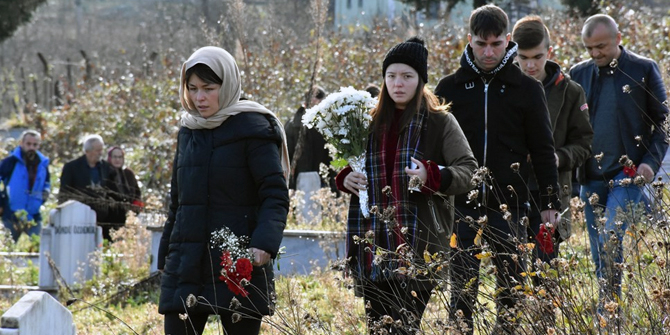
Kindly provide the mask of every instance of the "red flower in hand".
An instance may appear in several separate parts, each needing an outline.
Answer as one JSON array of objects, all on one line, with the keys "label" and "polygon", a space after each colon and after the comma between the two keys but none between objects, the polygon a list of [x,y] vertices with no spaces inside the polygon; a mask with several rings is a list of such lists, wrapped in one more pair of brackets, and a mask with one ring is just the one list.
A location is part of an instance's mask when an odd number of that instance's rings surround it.
[{"label": "red flower in hand", "polygon": [[547,254],[550,254],[554,252],[553,231],[550,231],[547,229],[545,224],[542,224],[539,232],[536,238],[537,240],[538,246],[540,250]]},{"label": "red flower in hand", "polygon": [[635,177],[636,175],[636,167],[634,164],[630,166],[624,166],[623,171],[626,176],[631,177]]},{"label": "red flower in hand", "polygon": [[241,258],[237,260],[236,265],[236,271],[242,279],[250,280],[253,269],[252,263],[251,263],[250,259],[246,258]]},{"label": "red flower in hand", "polygon": [[232,266],[233,262],[232,263],[231,253],[228,251],[223,251],[222,254],[221,258],[221,262],[220,265],[225,268],[223,269],[229,268]]},{"label": "red flower in hand", "polygon": [[222,270],[219,279],[227,284],[228,288],[233,294],[242,296],[243,297],[247,297],[249,293],[244,287],[243,281],[250,281],[253,267],[249,258],[240,258],[235,261],[235,265],[233,267],[233,261],[229,251],[222,251],[221,262]]}]

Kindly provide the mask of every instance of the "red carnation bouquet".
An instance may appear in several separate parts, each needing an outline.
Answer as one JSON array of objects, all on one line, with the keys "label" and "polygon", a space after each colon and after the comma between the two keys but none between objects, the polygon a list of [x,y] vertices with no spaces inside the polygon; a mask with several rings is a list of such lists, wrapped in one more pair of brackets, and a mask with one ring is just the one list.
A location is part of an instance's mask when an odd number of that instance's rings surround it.
[{"label": "red carnation bouquet", "polygon": [[250,282],[253,269],[252,262],[252,256],[247,248],[249,241],[248,236],[237,236],[228,227],[224,227],[212,233],[211,243],[212,247],[221,250],[220,264],[222,267],[219,279],[227,284],[229,290],[235,294],[243,297],[247,297],[249,293],[245,288]]}]

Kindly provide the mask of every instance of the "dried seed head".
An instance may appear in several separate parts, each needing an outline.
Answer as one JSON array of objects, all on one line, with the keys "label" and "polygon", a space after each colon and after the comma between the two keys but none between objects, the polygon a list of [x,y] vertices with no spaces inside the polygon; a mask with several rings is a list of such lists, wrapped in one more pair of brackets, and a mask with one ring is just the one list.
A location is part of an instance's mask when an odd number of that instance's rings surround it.
[{"label": "dried seed head", "polygon": [[618,59],[614,58],[609,64],[610,68],[613,68],[614,69],[618,67]]},{"label": "dried seed head", "polygon": [[610,314],[614,314],[617,310],[619,305],[618,303],[613,301],[608,301],[604,306],[604,307]]},{"label": "dried seed head", "polygon": [[604,155],[604,154],[602,151],[601,153],[594,155],[595,160],[599,163],[600,163]]},{"label": "dried seed head", "polygon": [[197,302],[195,295],[191,294],[190,293],[187,297],[186,301],[186,305],[188,308],[192,308],[196,306]]},{"label": "dried seed head", "polygon": [[242,306],[241,305],[240,301],[235,297],[234,296],[231,300],[230,305],[229,304],[230,309],[235,310]]},{"label": "dried seed head", "polygon": [[520,168],[520,164],[519,162],[515,162],[511,164],[510,167],[514,173],[518,173]]},{"label": "dried seed head", "polygon": [[368,230],[365,234],[366,239],[374,239],[375,235],[375,232],[372,230]]}]

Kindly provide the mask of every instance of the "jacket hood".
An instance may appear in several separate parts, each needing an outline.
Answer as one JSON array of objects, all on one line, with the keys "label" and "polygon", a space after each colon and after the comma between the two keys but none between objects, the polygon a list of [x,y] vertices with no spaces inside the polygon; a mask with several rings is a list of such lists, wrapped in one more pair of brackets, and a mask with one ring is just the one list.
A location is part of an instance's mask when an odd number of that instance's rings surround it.
[{"label": "jacket hood", "polygon": [[562,74],[561,70],[560,65],[550,60],[545,63],[545,71],[547,76],[543,82],[543,85],[545,88],[554,86],[558,86],[559,83],[564,80],[564,76]]}]

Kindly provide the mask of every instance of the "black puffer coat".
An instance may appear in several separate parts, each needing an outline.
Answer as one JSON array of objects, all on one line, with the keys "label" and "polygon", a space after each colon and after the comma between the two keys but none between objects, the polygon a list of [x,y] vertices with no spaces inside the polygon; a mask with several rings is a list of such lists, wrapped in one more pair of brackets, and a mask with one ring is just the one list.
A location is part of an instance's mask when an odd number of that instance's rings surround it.
[{"label": "black puffer coat", "polygon": [[[164,230],[159,251],[158,268],[163,270],[159,308],[160,313],[183,313],[186,299],[191,294],[205,299],[210,303],[224,309],[228,309],[233,295],[219,278],[221,252],[210,247],[211,233],[225,226],[237,235],[250,236],[250,246],[263,250],[275,257],[280,246],[289,206],[288,190],[280,161],[281,136],[273,119],[258,113],[241,113],[228,119],[218,128],[191,130],[183,126],[179,132],[177,152],[173,167],[170,211]],[[262,267],[254,267],[248,298],[237,297],[249,314],[260,315],[270,314],[274,289],[272,263]],[[199,303],[191,312],[213,313],[211,307]]]}]

